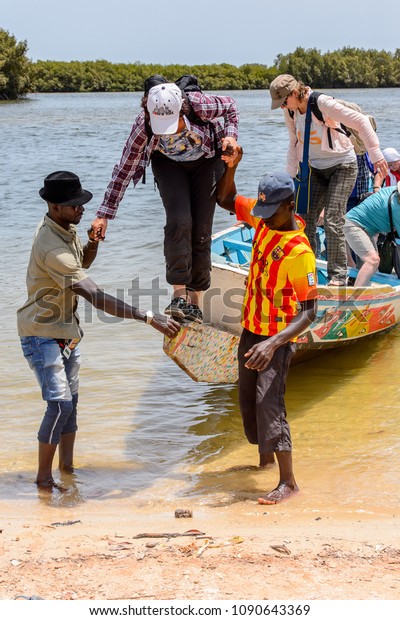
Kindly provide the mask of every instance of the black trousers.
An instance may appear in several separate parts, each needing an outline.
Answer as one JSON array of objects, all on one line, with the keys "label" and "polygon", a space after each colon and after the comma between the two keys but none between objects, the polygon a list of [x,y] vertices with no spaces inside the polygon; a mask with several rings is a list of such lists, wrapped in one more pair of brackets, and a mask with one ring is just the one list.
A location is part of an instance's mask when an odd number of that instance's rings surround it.
[{"label": "black trousers", "polygon": [[260,455],[278,451],[292,451],[292,446],[290,430],[286,416],[285,397],[286,381],[291,359],[296,347],[294,343],[289,342],[277,349],[269,365],[265,370],[260,372],[245,368],[246,359],[244,355],[251,347],[268,338],[268,336],[257,335],[243,328],[238,351],[239,375],[239,404],[246,437],[251,444],[258,444]]},{"label": "black trousers", "polygon": [[166,264],[166,280],[170,285],[181,284],[194,291],[206,291],[210,285],[211,257],[210,251],[213,220],[216,203],[216,189],[217,183],[224,173],[225,163],[218,157],[208,159],[204,158],[190,162],[178,162],[155,151],[151,160],[154,177],[158,187],[166,213],[166,224],[164,228],[164,253]]}]

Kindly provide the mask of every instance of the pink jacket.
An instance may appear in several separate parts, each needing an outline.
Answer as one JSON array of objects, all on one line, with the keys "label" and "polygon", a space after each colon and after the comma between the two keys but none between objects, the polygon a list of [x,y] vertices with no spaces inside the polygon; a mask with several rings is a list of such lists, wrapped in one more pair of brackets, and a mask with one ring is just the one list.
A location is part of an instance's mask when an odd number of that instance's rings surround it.
[{"label": "pink jacket", "polygon": [[[332,148],[329,147],[328,136],[328,127],[339,127],[341,123],[358,131],[366,147],[372,164],[383,158],[376,132],[372,128],[369,120],[366,116],[339,103],[331,96],[321,94],[318,99],[318,106],[324,118],[325,123],[320,122],[312,113],[312,123],[323,125],[322,134],[321,150],[325,152],[331,152],[333,156],[338,153],[345,153],[354,148],[351,140],[341,132],[331,131]],[[286,108],[284,110],[284,117],[289,133],[289,146],[287,160],[287,171],[292,177],[296,175],[299,163],[303,157],[303,144],[298,141],[296,134],[296,116],[298,112],[294,112],[293,119]]]}]

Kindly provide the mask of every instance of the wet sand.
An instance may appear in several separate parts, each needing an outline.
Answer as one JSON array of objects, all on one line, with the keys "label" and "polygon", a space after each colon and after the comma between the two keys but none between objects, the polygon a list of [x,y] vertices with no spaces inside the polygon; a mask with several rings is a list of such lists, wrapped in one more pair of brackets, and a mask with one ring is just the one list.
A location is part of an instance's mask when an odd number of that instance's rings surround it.
[{"label": "wet sand", "polygon": [[[400,514],[398,509],[380,514],[354,513],[350,515],[313,510],[300,495],[285,503],[271,507],[261,506],[251,499],[224,504],[222,496],[217,506],[212,506],[200,498],[144,501],[128,499],[108,499],[100,504],[94,502],[84,503],[69,509],[49,505],[48,498],[39,500],[37,509],[31,514],[23,511],[23,505],[16,502],[1,502],[1,554],[0,599],[11,599],[20,594],[54,600],[220,600],[259,600],[263,599],[292,600],[398,600],[400,590]],[[175,509],[192,510],[193,518],[175,518]],[[178,536],[189,530],[197,530],[202,535]]]}]

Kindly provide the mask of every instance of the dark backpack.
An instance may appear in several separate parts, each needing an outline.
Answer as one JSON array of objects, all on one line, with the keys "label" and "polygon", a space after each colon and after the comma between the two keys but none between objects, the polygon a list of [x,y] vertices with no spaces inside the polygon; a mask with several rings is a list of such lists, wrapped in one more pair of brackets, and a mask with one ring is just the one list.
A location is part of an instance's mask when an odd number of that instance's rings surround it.
[{"label": "dark backpack", "polygon": [[[332,129],[349,137],[355,149],[356,155],[362,155],[367,152],[365,145],[358,132],[355,130],[340,123],[340,127],[330,128],[328,126],[328,142],[331,149],[332,147],[331,129]],[[323,116],[318,106],[318,98],[322,93],[313,90],[309,98],[309,102],[311,109],[311,111],[317,119],[325,124]],[[365,112],[358,104],[339,99],[336,99],[339,103],[364,115],[368,118],[374,131],[376,132],[377,126],[374,117]]]},{"label": "dark backpack", "polygon": [[[180,77],[175,83],[182,91],[187,92],[202,92],[201,88],[199,84],[196,76],[189,74]],[[144,93],[147,94],[151,88],[159,84],[168,83],[168,80],[162,76],[157,74],[146,79],[144,85]]]},{"label": "dark backpack", "polygon": [[163,83],[167,83],[168,81],[162,76],[157,74],[152,76],[151,76],[145,80],[144,85],[144,94],[147,95],[150,89],[153,87]]},{"label": "dark backpack", "polygon": [[175,81],[176,85],[184,92],[202,92],[201,88],[199,84],[198,79],[195,75],[189,74],[185,74]]},{"label": "dark backpack", "polygon": [[211,122],[205,121],[199,117],[194,111],[188,98],[186,94],[190,92],[203,92],[198,82],[198,79],[195,75],[189,74],[181,76],[178,80],[174,81],[182,91],[185,96],[185,98],[189,105],[189,113],[186,115],[191,122],[202,126],[207,125]]}]

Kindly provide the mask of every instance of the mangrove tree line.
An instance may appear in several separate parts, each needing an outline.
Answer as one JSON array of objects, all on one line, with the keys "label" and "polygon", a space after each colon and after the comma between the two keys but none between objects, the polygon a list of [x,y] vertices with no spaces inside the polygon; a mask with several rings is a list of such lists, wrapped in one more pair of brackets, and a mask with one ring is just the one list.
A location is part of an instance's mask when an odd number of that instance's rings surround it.
[{"label": "mangrove tree line", "polygon": [[238,67],[227,63],[194,66],[173,64],[165,65],[134,62],[130,64],[112,63],[106,60],[65,62],[48,60],[30,61],[27,56],[27,41],[18,43],[7,31],[0,29],[0,98],[15,98],[30,92],[109,92],[142,91],[145,78],[154,74],[162,74],[166,79],[173,81],[185,73],[195,74],[204,90],[243,90],[268,88],[271,81],[280,73],[290,73],[310,86],[318,88],[367,88],[400,86],[400,47],[395,53],[347,47],[331,52],[322,53],[315,48],[307,49],[299,47],[293,52],[285,55],[279,54],[272,67],[262,64],[245,64]]}]

